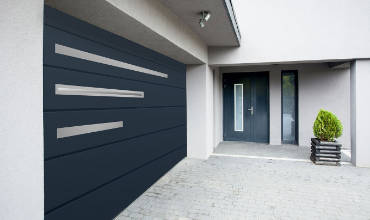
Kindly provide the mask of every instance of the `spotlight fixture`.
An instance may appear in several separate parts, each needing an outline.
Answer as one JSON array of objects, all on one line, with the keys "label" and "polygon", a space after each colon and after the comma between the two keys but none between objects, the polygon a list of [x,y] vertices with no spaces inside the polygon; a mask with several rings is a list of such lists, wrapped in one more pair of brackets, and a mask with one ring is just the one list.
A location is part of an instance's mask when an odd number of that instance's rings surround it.
[{"label": "spotlight fixture", "polygon": [[205,23],[210,19],[211,15],[211,13],[207,11],[202,11],[200,12],[201,16],[199,23],[201,28],[204,28],[205,27]]},{"label": "spotlight fixture", "polygon": [[205,26],[205,24],[201,19],[199,23],[201,28],[204,28]]}]

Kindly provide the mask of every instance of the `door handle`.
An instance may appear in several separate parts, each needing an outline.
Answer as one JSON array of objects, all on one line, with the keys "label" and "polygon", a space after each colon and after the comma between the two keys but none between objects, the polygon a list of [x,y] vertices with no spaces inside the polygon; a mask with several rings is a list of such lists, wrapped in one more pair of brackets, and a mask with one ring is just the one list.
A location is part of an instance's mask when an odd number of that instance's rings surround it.
[{"label": "door handle", "polygon": [[247,110],[251,112],[251,115],[255,114],[254,113],[254,109],[252,105],[251,108],[247,109]]}]

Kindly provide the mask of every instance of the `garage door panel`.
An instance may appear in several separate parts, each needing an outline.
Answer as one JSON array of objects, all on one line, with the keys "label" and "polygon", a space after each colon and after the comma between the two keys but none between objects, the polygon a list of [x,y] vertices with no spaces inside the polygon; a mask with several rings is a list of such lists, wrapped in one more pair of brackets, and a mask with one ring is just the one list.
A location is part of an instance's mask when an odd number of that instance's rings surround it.
[{"label": "garage door panel", "polygon": [[132,54],[138,54],[146,59],[180,72],[183,72],[185,68],[185,65],[175,60],[128,40],[107,31],[105,31],[87,23],[70,16],[67,16],[59,11],[52,8],[46,6],[44,21],[47,26],[50,26],[89,40],[102,43],[107,46],[113,48]]},{"label": "garage door panel", "polygon": [[[165,86],[154,84],[116,78],[75,71],[49,67],[44,67],[44,106],[45,110],[63,109],[103,108],[136,107],[174,106],[185,106],[185,89]],[[96,94],[87,95],[85,94],[80,95],[76,91],[75,95],[56,95],[55,86],[56,84],[68,86],[75,86],[90,87],[96,90]],[[103,89],[113,89],[134,92],[144,92],[144,98],[136,97],[115,97],[115,95],[119,95],[121,91],[111,92],[108,94],[103,94],[98,90]]]},{"label": "garage door panel", "polygon": [[111,219],[126,207],[152,184],[186,155],[186,66],[170,58],[92,25],[45,6],[44,33],[44,121],[45,219]]},{"label": "garage door panel", "polygon": [[[44,113],[45,129],[45,158],[54,157],[58,155],[65,154],[86,149],[100,145],[122,140],[126,138],[135,137],[148,133],[183,125],[185,124],[185,119],[186,115],[184,107],[166,107],[163,108],[129,109],[101,110],[80,111],[60,112],[50,112]],[[75,135],[61,138],[57,138],[58,134],[57,129],[88,125],[97,126],[108,123],[114,123],[117,122],[122,122],[122,127],[111,129],[107,129],[95,132]]]},{"label": "garage door panel", "polygon": [[162,157],[161,159],[155,160],[131,173],[115,180],[108,184],[76,200],[74,200],[62,207],[51,212],[46,213],[45,219],[47,220],[54,219],[52,220],[79,219],[113,219],[122,209],[126,207],[153,183],[159,179],[164,174],[168,171],[168,167],[172,167],[183,158],[186,153],[186,148],[181,148]]},{"label": "garage door panel", "polygon": [[[44,39],[44,64],[54,66],[92,72],[145,81],[158,83],[185,88],[185,76],[180,72],[158,64],[134,54],[128,54],[92,41],[85,39],[79,37],[45,25],[44,34],[48,37]],[[60,45],[74,51],[78,50],[81,53],[75,52],[71,52],[71,55],[57,54],[55,48],[56,44]],[[139,68],[143,68],[149,71],[153,70],[163,74],[167,74],[168,78],[163,77],[146,73]],[[120,65],[124,63],[137,66],[132,69],[138,69],[137,71],[131,70],[127,68],[114,66],[112,65]],[[100,57],[95,61],[89,61],[89,60],[94,60],[96,56]],[[84,52],[90,53],[86,55]]]},{"label": "garage door panel", "polygon": [[45,184],[46,198],[45,196],[46,205],[45,210],[48,211],[85,193],[133,170],[167,153],[179,148],[185,148],[186,138],[183,134],[186,130],[186,126],[182,126],[176,128],[151,134],[128,140],[104,146],[80,153],[77,153],[45,162]]}]

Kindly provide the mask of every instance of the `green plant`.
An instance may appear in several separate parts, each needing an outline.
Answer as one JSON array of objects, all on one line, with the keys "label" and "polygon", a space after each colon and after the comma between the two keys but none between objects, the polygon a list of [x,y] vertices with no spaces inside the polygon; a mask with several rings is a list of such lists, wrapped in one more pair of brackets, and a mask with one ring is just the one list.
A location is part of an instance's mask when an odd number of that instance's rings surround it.
[{"label": "green plant", "polygon": [[339,137],[342,135],[343,127],[341,121],[332,113],[328,111],[321,109],[319,113],[318,114],[313,126],[313,130],[315,137],[323,141],[334,141],[334,139]]}]

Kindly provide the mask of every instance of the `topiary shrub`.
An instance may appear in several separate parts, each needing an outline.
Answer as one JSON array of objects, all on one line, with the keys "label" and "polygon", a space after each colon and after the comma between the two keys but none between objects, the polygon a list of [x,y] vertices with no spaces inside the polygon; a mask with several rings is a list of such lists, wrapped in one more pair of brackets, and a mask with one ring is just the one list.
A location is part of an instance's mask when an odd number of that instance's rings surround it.
[{"label": "topiary shrub", "polygon": [[342,134],[343,127],[341,121],[332,113],[328,111],[321,109],[317,116],[317,117],[314,123],[313,130],[315,137],[323,141],[334,141],[336,137],[337,138],[341,136]]}]

